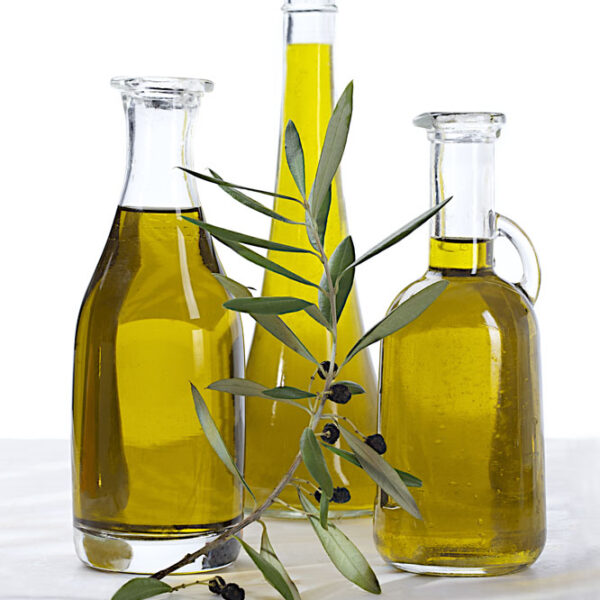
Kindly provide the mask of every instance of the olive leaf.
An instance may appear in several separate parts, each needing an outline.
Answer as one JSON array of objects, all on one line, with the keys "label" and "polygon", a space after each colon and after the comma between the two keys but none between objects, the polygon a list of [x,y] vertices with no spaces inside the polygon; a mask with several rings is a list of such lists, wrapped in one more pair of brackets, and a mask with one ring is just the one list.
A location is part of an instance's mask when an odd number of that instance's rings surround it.
[{"label": "olive leaf", "polygon": [[226,181],[213,170],[208,169],[212,176],[208,176],[184,167],[176,167],[188,174],[205,181],[216,184],[229,194],[232,191],[243,190],[278,198],[286,199],[292,201],[302,204],[302,202],[296,198],[286,195],[265,190],[235,184]]},{"label": "olive leaf", "polygon": [[312,214],[316,219],[318,214],[326,223],[327,217],[322,206],[327,203],[328,192],[340,164],[347,141],[352,112],[353,82],[350,82],[340,97],[329,121],[313,185],[311,190],[309,202]]},{"label": "olive leaf", "polygon": [[266,297],[238,298],[229,300],[222,304],[224,307],[234,311],[259,314],[284,314],[301,311],[311,304],[310,302],[293,297],[285,296],[268,296]]},{"label": "olive leaf", "polygon": [[330,499],[333,494],[333,483],[330,475],[320,446],[313,431],[310,427],[306,427],[303,432],[300,439],[300,447],[303,461],[309,472],[318,484],[324,494]]},{"label": "olive leaf", "polygon": [[283,565],[276,555],[267,533],[267,528],[263,521],[259,520],[263,530],[261,537],[261,542],[260,555],[278,571],[286,583],[292,595],[293,600],[302,600],[296,586],[288,574]]},{"label": "olive leaf", "polygon": [[441,203],[429,209],[413,220],[401,228],[391,234],[379,243],[373,247],[347,267],[349,269],[353,268],[391,247],[406,237],[415,230],[430,219],[434,215],[444,207],[453,197],[450,197]]},{"label": "olive leaf", "polygon": [[351,381],[344,381],[346,380],[338,381],[336,379],[336,384],[345,385],[350,391],[352,395],[358,395],[366,393],[366,391],[363,387],[356,383]]},{"label": "olive leaf", "polygon": [[420,519],[421,515],[419,510],[409,491],[399,475],[387,461],[361,439],[342,426],[340,426],[340,431],[344,439],[348,444],[354,453],[360,464],[373,481],[399,504],[405,510],[414,517]]},{"label": "olive leaf", "polygon": [[438,298],[448,285],[448,282],[440,280],[428,286],[407,299],[396,307],[377,324],[362,336],[362,337],[352,348],[344,360],[341,366],[345,365],[358,353],[370,345],[399,330],[414,320],[419,316]]},{"label": "olive leaf", "polygon": [[331,326],[319,308],[315,305],[311,303],[306,307],[304,309],[305,312],[316,321],[323,326],[329,329],[331,328]]},{"label": "olive leaf", "polygon": [[324,246],[326,230],[332,197],[332,189],[330,185],[323,201],[320,205],[317,214],[314,216],[317,233],[321,246]]},{"label": "olive leaf", "polygon": [[[354,269],[345,270],[354,261],[355,255],[354,246],[351,236],[346,236],[335,249],[329,261],[329,265],[333,286],[337,285],[336,300],[336,318],[339,320],[353,285],[354,277]],[[331,308],[328,294],[323,293],[320,288],[318,297],[319,307],[321,311],[324,315],[331,315]],[[319,287],[323,289],[328,289],[328,281],[324,274]]]},{"label": "olive leaf", "polygon": [[224,185],[225,182],[213,172],[216,177],[209,177],[182,167],[178,167],[182,170],[189,174],[209,182],[219,184],[222,190],[226,192],[231,197],[242,204],[273,219],[290,224],[300,225],[304,224],[289,219],[265,206],[259,202],[237,190],[231,187]]},{"label": "olive leaf", "polygon": [[312,504],[299,488],[298,493],[301,505],[308,514],[308,518],[325,551],[334,565],[343,576],[363,589],[374,594],[380,594],[381,590],[378,580],[366,559],[354,544],[332,523],[328,523],[328,529],[323,528],[320,523],[320,515]]},{"label": "olive leaf", "polygon": [[254,381],[242,378],[229,378],[216,381],[207,386],[207,389],[219,391],[233,394],[249,396],[261,396],[266,387]]},{"label": "olive leaf", "polygon": [[303,198],[306,198],[306,187],[305,166],[304,155],[300,137],[294,122],[289,120],[286,127],[284,142],[287,163],[293,178]]},{"label": "olive leaf", "polygon": [[326,494],[322,493],[320,496],[319,503],[320,508],[319,513],[320,524],[326,531],[328,528],[329,504],[329,500]]},{"label": "olive leaf", "polygon": [[197,219],[186,216],[182,218],[198,226],[204,230],[227,241],[242,243],[249,245],[277,251],[297,253],[309,253],[318,256],[316,253],[310,250],[275,242],[219,227]]},{"label": "olive leaf", "polygon": [[[276,315],[260,315],[249,313],[255,320],[275,337],[291,349],[310,361],[317,365],[321,364],[310,352],[291,329]],[[242,297],[247,298],[252,296],[247,287],[232,279],[220,274],[212,274],[221,283],[228,293],[235,297]]]},{"label": "olive leaf", "polygon": [[143,600],[166,593],[172,592],[173,588],[162,581],[149,577],[142,578],[138,577],[128,581],[112,596],[111,600]]},{"label": "olive leaf", "polygon": [[[276,388],[270,389],[254,381],[240,378],[230,378],[216,381],[207,386],[207,389],[242,395],[249,397],[258,397],[273,400],[277,400],[303,410],[310,413],[309,409],[301,404],[293,401],[295,399],[310,397],[311,394],[300,390],[294,395],[290,392],[278,392],[278,390],[284,390],[287,388]],[[294,391],[297,388],[289,388]]]},{"label": "olive leaf", "polygon": [[294,595],[288,583],[278,568],[273,565],[271,561],[267,559],[255,550],[240,537],[234,536],[240,543],[248,555],[263,575],[266,581],[273,587],[287,600],[296,600],[297,596]]},{"label": "olive leaf", "polygon": [[190,383],[197,416],[199,420],[207,440],[226,467],[232,474],[236,478],[241,482],[255,500],[255,496],[243,477],[236,464],[229,453],[226,445],[222,438],[216,425],[201,394],[193,384]]},{"label": "olive leaf", "polygon": [[315,397],[314,393],[302,390],[298,388],[290,386],[282,386],[263,390],[262,394],[270,398],[281,399],[301,399]]},{"label": "olive leaf", "polygon": [[310,281],[263,256],[253,251],[239,243],[227,240],[213,233],[213,237],[230,248],[245,259],[266,269],[290,279],[306,285],[318,288],[318,285]]},{"label": "olive leaf", "polygon": [[[321,446],[325,448],[329,451],[339,456],[348,462],[360,468],[363,468],[359,461],[353,453],[333,446],[324,442],[321,442]],[[408,473],[395,468],[393,468],[407,486],[408,487],[422,487],[422,481],[418,478]]]}]

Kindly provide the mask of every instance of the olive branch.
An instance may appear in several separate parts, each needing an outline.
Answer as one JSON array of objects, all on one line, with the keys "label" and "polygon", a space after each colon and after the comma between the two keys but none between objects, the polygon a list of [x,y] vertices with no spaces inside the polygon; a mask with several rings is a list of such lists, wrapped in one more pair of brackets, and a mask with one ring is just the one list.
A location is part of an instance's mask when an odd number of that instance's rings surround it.
[{"label": "olive branch", "polygon": [[[382,593],[377,577],[361,552],[329,518],[329,503],[349,501],[350,495],[346,488],[335,488],[324,457],[323,448],[362,469],[392,499],[415,518],[421,518],[420,512],[407,487],[421,487],[419,479],[392,466],[382,456],[387,446],[381,434],[363,436],[347,418],[324,411],[328,402],[345,403],[365,391],[359,383],[337,379],[343,368],[355,355],[410,323],[426,310],[446,288],[447,281],[436,281],[402,302],[362,336],[338,364],[338,323],[353,285],[355,268],[398,243],[439,211],[451,198],[426,211],[357,258],[351,236],[344,238],[329,257],[323,248],[331,200],[331,186],[340,164],[346,144],[352,115],[353,85],[351,81],[340,97],[329,122],[314,181],[307,198],[304,155],[300,136],[293,122],[289,121],[285,130],[285,153],[288,166],[298,189],[299,198],[230,183],[211,170],[210,176],[180,167],[186,174],[217,185],[236,201],[273,219],[305,228],[312,249],[290,246],[227,229],[192,218],[184,217],[247,260],[277,274],[318,290],[318,305],[292,296],[265,297],[254,296],[246,286],[220,274],[213,274],[231,297],[222,305],[230,310],[248,314],[277,339],[315,365],[313,379],[318,375],[324,379],[323,391],[317,392],[286,386],[269,388],[257,382],[241,378],[219,380],[209,385],[207,389],[287,403],[308,414],[308,422],[300,438],[298,451],[287,471],[263,503],[259,505],[222,438],[198,389],[191,383],[191,391],[197,415],[207,439],[226,467],[254,499],[256,507],[243,520],[224,531],[202,547],[149,577],[131,579],[113,595],[112,600],[141,600],[196,584],[208,584],[210,590],[228,600],[238,600],[244,597],[243,589],[218,577],[174,586],[167,585],[162,579],[234,539],[238,541],[265,578],[285,600],[301,600],[297,588],[273,549],[262,516],[273,503],[277,502],[302,515],[308,520],[330,559],[341,574],[362,589],[375,594]],[[279,315],[303,311],[331,333],[331,351],[327,361],[318,360]],[[256,247],[278,252],[310,253],[322,263],[322,280],[313,282],[249,248]],[[280,198],[301,204],[305,211],[305,222],[293,221],[247,195],[243,191]],[[255,550],[237,535],[246,527],[257,520],[263,528],[260,549]],[[296,487],[301,509],[288,505],[278,498],[288,485]],[[314,481],[297,480],[293,476],[302,461]],[[333,446],[341,437],[350,450]],[[315,433],[324,422],[322,432]]]}]

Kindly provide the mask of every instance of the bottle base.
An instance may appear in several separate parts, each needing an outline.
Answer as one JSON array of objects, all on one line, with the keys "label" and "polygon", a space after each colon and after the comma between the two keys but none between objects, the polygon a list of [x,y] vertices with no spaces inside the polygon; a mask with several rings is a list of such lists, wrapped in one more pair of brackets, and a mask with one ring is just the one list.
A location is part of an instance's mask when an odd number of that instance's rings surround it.
[{"label": "bottle base", "polygon": [[527,567],[531,563],[496,565],[476,567],[472,567],[429,565],[414,564],[410,563],[390,562],[392,566],[399,570],[411,573],[423,575],[446,577],[487,577],[504,575],[513,573]]},{"label": "bottle base", "polygon": [[[130,535],[125,535],[111,531],[74,528],[74,542],[77,556],[87,566],[104,571],[148,575],[156,572],[168,565],[175,563],[187,554],[196,551],[217,537],[221,532],[213,532],[189,537],[171,538]],[[235,539],[231,539],[218,549],[173,573],[178,575],[202,573],[221,569],[234,562],[240,552],[240,544]]]}]

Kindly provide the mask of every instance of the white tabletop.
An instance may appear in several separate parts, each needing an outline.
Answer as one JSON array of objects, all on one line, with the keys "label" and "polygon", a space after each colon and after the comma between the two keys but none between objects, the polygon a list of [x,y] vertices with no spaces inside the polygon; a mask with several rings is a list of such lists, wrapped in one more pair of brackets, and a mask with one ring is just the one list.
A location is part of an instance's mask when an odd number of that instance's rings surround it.
[{"label": "white tabletop", "polygon": [[[382,583],[383,598],[431,600],[511,600],[600,599],[600,441],[551,440],[547,445],[548,535],[545,551],[533,567],[512,575],[494,578],[456,579],[417,576],[398,572],[386,565],[376,552],[372,541],[370,520],[365,518],[341,522],[340,526],[367,556]],[[129,576],[98,572],[82,565],[75,556],[72,544],[69,450],[67,441],[51,440],[0,440],[0,599],[108,600]],[[308,523],[273,520],[269,523],[271,540],[279,556],[296,582],[304,600],[363,599],[373,597],[343,579],[329,562]],[[281,598],[265,581],[243,554],[234,565],[220,574],[244,587],[248,599],[267,600]],[[201,585],[159,599],[180,600],[216,598]],[[246,536],[247,541],[256,546],[260,529],[250,527]],[[182,576],[166,579],[171,583],[191,579]]]}]

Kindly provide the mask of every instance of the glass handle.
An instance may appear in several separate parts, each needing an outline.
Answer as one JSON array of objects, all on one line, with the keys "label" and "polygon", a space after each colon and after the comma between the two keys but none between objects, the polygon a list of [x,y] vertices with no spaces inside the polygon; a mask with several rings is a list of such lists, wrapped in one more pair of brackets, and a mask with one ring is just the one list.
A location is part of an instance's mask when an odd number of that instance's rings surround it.
[{"label": "glass handle", "polygon": [[506,238],[513,244],[520,256],[523,268],[523,275],[520,281],[515,283],[515,286],[522,290],[532,303],[535,303],[538,297],[541,283],[541,272],[538,257],[534,247],[530,239],[524,231],[512,220],[502,215],[496,214],[496,233]]}]

